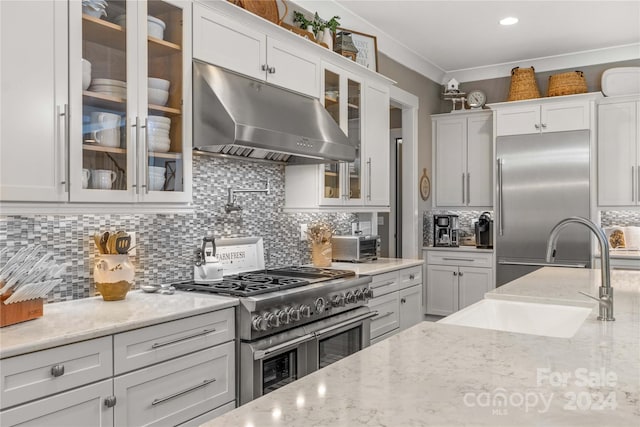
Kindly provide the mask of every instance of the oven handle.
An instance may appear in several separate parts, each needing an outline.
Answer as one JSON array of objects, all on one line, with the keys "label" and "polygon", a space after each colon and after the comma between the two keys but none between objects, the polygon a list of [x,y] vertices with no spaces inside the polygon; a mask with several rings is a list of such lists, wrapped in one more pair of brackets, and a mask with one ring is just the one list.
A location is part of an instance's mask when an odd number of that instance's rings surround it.
[{"label": "oven handle", "polygon": [[260,360],[264,358],[270,354],[295,345],[308,341],[315,339],[315,335],[312,333],[310,333],[305,335],[291,340],[281,344],[270,347],[264,350],[255,350],[253,353],[253,360]]},{"label": "oven handle", "polygon": [[355,323],[359,322],[363,320],[369,319],[378,315],[378,312],[374,310],[374,311],[357,316],[353,318],[340,323],[315,332],[315,336],[318,338],[322,335],[329,333],[333,331]]}]

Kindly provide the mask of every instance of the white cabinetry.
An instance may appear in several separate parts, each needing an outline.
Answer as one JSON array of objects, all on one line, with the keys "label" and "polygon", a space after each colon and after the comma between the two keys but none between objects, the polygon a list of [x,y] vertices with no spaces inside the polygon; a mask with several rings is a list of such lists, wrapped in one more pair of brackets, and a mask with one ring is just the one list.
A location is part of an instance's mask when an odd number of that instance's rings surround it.
[{"label": "white cabinetry", "polygon": [[422,320],[422,267],[418,266],[375,275],[372,278],[371,288],[373,292],[373,297],[368,304],[369,309],[379,312],[371,321],[370,336],[372,343],[377,342],[416,324]]},{"label": "white cabinetry", "polygon": [[449,114],[437,115],[432,116],[433,141],[433,153],[435,176],[435,206],[464,206],[487,207],[492,205],[492,158],[493,124],[491,112],[473,112],[453,115]]},{"label": "white cabinetry", "polygon": [[620,99],[607,98],[601,101],[597,107],[598,121],[597,159],[598,165],[598,206],[640,206],[640,100],[636,97],[627,97]]},{"label": "white cabinetry", "polygon": [[319,97],[320,70],[319,59],[305,50],[266,34],[249,26],[245,26],[233,19],[195,2],[193,7],[194,21],[193,35],[194,45],[194,58],[258,79],[295,91],[315,97]]},{"label": "white cabinetry", "polygon": [[176,425],[198,419],[203,422],[207,416],[218,415],[235,407],[235,319],[233,307],[161,324],[0,360],[1,400],[0,425],[5,426],[24,425],[67,425],[116,426],[159,424]]},{"label": "white cabinetry", "polygon": [[452,250],[434,250],[424,249],[424,256],[426,263],[426,314],[445,316],[483,299],[485,294],[495,287],[493,271],[493,254],[489,252],[482,252],[474,253],[470,251]]},{"label": "white cabinetry", "polygon": [[566,131],[586,129],[590,129],[591,105],[589,101],[601,97],[600,93],[583,94],[503,103],[490,104],[489,108],[496,110],[496,136],[500,136],[541,133]]}]

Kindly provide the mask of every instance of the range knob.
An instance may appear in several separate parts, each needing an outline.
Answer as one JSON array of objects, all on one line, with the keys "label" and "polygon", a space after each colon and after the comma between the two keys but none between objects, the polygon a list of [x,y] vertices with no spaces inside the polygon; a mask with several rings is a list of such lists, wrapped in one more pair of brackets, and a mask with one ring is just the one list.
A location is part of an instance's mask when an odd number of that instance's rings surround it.
[{"label": "range knob", "polygon": [[347,292],[345,297],[347,305],[348,304],[353,304],[357,302],[357,300],[356,296],[354,292],[348,291],[350,292]]},{"label": "range knob", "polygon": [[331,303],[333,307],[345,306],[344,305],[345,303],[343,294],[338,294],[340,295],[334,295],[331,300]]},{"label": "range knob", "polygon": [[271,327],[276,328],[280,326],[280,323],[277,315],[273,313],[269,313],[267,314],[266,314],[265,318],[267,321],[269,327]]},{"label": "range knob", "polygon": [[316,312],[320,313],[324,312],[326,306],[326,302],[324,298],[322,297],[318,297],[320,298],[317,298],[314,304],[315,306]]},{"label": "range knob", "polygon": [[355,297],[357,301],[363,301],[367,298],[366,297],[363,291],[359,289],[354,292]]},{"label": "range knob", "polygon": [[302,304],[299,308],[300,315],[303,317],[310,317],[311,315],[311,309],[308,305],[304,304]]},{"label": "range knob", "polygon": [[277,312],[277,316],[278,320],[281,325],[285,325],[289,323],[290,322],[290,318],[289,313],[285,308],[285,310],[281,310]]},{"label": "range knob", "polygon": [[300,310],[295,308],[290,308],[288,311],[290,321],[292,322],[299,321],[301,317]]},{"label": "range knob", "polygon": [[362,289],[366,299],[370,299],[374,297],[374,293],[373,289],[369,288]]},{"label": "range knob", "polygon": [[256,331],[266,331],[268,328],[268,323],[266,319],[259,315],[255,316],[253,316],[252,321],[252,328]]}]

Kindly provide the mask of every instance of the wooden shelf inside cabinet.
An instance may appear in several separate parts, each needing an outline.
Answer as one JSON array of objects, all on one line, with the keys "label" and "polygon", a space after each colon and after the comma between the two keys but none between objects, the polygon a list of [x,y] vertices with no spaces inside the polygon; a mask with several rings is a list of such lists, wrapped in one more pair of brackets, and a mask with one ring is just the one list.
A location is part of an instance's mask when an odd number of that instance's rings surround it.
[{"label": "wooden shelf inside cabinet", "polygon": [[83,14],[83,36],[84,40],[94,42],[101,45],[120,50],[124,50],[126,43],[126,33],[123,27],[105,20],[89,16],[90,15]]},{"label": "wooden shelf inside cabinet", "polygon": [[151,152],[151,151],[148,153],[149,157],[161,158],[170,159],[181,159],[182,157],[182,153],[172,152]]},{"label": "wooden shelf inside cabinet", "polygon": [[103,146],[93,143],[83,143],[83,150],[98,152],[112,153],[117,154],[126,154],[127,150],[122,148],[116,147],[111,147]]},{"label": "wooden shelf inside cabinet", "polygon": [[125,99],[117,96],[109,95],[104,94],[90,91],[84,91],[83,94],[84,100],[84,104],[89,105],[96,107],[111,109],[121,109],[123,105],[126,101]]},{"label": "wooden shelf inside cabinet", "polygon": [[348,108],[358,110],[360,107],[358,105],[352,104],[347,104],[348,106]]},{"label": "wooden shelf inside cabinet", "polygon": [[337,98],[333,98],[328,96],[325,96],[325,106],[328,106],[333,105],[338,103],[338,99]]},{"label": "wooden shelf inside cabinet", "polygon": [[181,115],[181,110],[179,109],[174,108],[170,107],[151,104],[149,104],[148,107],[150,111],[160,112],[164,113],[169,116],[177,116]]},{"label": "wooden shelf inside cabinet", "polygon": [[163,40],[149,36],[148,39],[148,49],[150,58],[163,57],[168,56],[182,52],[181,46],[174,43]]},{"label": "wooden shelf inside cabinet", "polygon": [[335,172],[326,171],[325,170],[324,175],[330,177],[335,177],[339,175]]}]

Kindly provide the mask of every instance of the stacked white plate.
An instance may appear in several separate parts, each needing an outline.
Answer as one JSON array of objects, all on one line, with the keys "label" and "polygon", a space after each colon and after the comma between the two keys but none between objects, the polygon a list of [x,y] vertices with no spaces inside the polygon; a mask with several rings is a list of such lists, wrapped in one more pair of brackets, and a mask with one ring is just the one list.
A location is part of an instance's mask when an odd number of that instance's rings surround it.
[{"label": "stacked white plate", "polygon": [[[166,24],[161,20],[152,16],[147,16],[147,26],[148,36],[160,39],[164,39],[164,31],[166,28]],[[115,18],[114,22],[124,28],[126,25],[126,15],[120,15]]]},{"label": "stacked white plate", "polygon": [[87,60],[83,58],[82,57],[81,63],[82,61],[83,81],[83,90],[88,90],[86,89],[90,86],[91,80],[91,63]]},{"label": "stacked white plate", "polygon": [[149,166],[149,189],[152,191],[158,191],[162,190],[165,182],[165,168],[163,167]]},{"label": "stacked white plate", "polygon": [[170,81],[158,78],[148,77],[148,100],[150,104],[165,106],[168,100],[169,94]]},{"label": "stacked white plate", "polygon": [[170,139],[169,134],[171,122],[170,119],[162,116],[156,116],[150,115],[148,118],[148,127],[147,131],[148,139],[148,151],[155,152],[168,152],[170,149]]},{"label": "stacked white plate", "polygon": [[90,90],[95,92],[118,97],[126,98],[126,82],[117,80],[108,79],[94,78],[92,80]]}]

